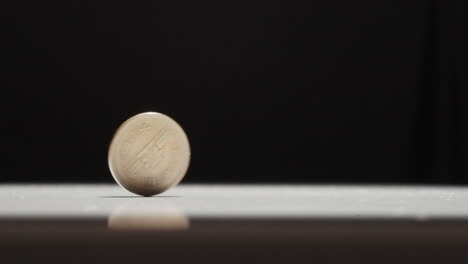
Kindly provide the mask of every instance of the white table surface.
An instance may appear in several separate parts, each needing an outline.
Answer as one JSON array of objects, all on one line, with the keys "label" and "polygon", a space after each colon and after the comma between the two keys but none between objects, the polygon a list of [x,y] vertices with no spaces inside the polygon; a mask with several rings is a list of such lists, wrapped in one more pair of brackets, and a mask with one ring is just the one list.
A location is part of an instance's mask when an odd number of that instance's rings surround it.
[{"label": "white table surface", "polygon": [[229,185],[203,184],[181,184],[160,195],[152,197],[139,197],[128,192],[115,184],[1,184],[0,189],[0,219],[11,218],[108,218],[114,214],[159,215],[180,215],[191,219],[248,218],[261,219],[265,218],[308,219],[380,219],[412,219],[420,221],[435,219],[449,219],[468,220],[468,187],[428,186],[316,185]]},{"label": "white table surface", "polygon": [[468,187],[428,186],[300,185],[219,185],[210,184],[196,185],[182,184],[156,197],[139,197],[128,192],[116,184],[49,184],[45,185],[3,184],[0,188],[0,244],[2,259],[5,263],[28,263],[40,261],[50,263],[101,263],[126,264],[138,261],[153,261],[172,263],[293,263],[297,262],[328,263],[464,263],[468,258]]}]

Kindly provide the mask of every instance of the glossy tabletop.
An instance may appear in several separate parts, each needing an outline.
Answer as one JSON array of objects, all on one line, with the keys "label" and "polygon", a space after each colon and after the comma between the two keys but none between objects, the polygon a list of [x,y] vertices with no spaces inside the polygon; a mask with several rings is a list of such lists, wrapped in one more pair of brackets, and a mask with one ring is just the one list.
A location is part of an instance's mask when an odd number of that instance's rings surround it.
[{"label": "glossy tabletop", "polygon": [[[125,263],[133,261],[135,257],[150,259],[156,256],[161,259],[185,262],[200,257],[213,257],[212,262],[238,263],[238,257],[254,260],[261,258],[270,262],[284,262],[296,257],[323,260],[345,260],[391,262],[400,261],[408,256],[423,259],[427,263],[452,257],[454,262],[468,259],[468,187],[432,186],[313,185],[226,185],[212,184],[196,185],[182,184],[160,195],[152,197],[141,197],[131,194],[115,184],[28,184],[2,184],[0,188],[0,247],[5,249],[7,259],[29,260],[42,257],[59,262],[78,252],[83,258],[70,259],[78,261],[94,261],[111,260],[116,263]],[[29,254],[20,254],[27,247]]]}]

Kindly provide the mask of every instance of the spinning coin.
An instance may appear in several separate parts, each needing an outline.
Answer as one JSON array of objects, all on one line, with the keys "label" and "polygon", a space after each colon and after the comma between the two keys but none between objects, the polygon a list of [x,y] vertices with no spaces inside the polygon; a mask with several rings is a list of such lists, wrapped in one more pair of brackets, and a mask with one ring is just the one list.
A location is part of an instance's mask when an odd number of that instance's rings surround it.
[{"label": "spinning coin", "polygon": [[129,191],[144,196],[151,196],[161,193],[180,182],[184,176],[188,168],[190,159],[190,149],[188,139],[182,128],[173,120],[169,117],[160,113],[152,112],[147,112],[132,117],[123,123],[118,129],[114,136],[110,145],[108,156],[108,161],[110,170],[117,183]]}]

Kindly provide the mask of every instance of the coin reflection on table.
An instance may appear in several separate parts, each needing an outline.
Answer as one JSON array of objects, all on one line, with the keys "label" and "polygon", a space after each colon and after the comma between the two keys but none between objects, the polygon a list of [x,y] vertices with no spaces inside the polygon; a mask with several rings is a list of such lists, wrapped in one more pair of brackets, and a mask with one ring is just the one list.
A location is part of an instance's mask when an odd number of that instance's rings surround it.
[{"label": "coin reflection on table", "polygon": [[190,222],[188,217],[178,208],[172,202],[161,200],[155,200],[139,199],[137,200],[128,202],[113,210],[108,219],[108,228],[115,230],[142,230],[165,231],[187,230],[190,226]]}]

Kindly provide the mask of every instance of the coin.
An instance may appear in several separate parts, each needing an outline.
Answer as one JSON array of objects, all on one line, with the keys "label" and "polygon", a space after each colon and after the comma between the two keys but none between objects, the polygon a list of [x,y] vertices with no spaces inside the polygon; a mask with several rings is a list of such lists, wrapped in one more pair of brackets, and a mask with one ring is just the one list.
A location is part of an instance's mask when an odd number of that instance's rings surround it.
[{"label": "coin", "polygon": [[172,119],[164,114],[153,112],[145,112],[132,117],[123,123],[117,130],[110,144],[108,156],[108,162],[111,173],[118,184],[129,191],[142,196],[151,196],[161,193],[180,182],[186,173],[190,160],[190,148],[188,139],[182,128]]}]

